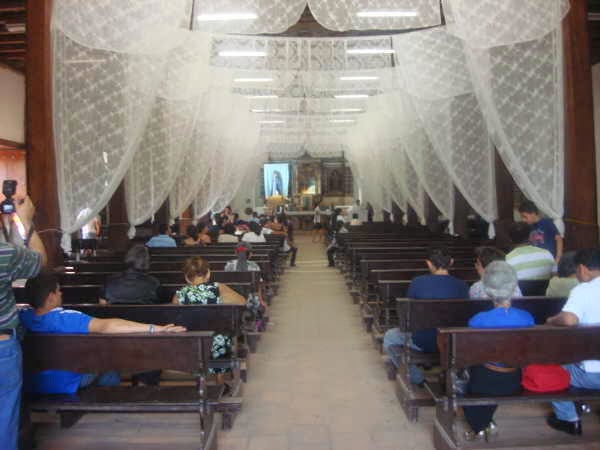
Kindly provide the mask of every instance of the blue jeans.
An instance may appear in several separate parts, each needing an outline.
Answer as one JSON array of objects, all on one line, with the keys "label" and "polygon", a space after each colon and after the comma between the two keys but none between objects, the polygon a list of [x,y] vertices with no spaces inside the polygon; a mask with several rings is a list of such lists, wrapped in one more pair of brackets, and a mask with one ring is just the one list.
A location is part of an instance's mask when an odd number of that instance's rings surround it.
[{"label": "blue jeans", "polygon": [[22,380],[22,355],[20,345],[15,333],[9,340],[0,340],[0,450],[17,450],[18,446],[18,437],[20,404]]},{"label": "blue jeans", "polygon": [[[383,347],[384,351],[391,359],[396,368],[400,367],[400,362],[395,354],[390,351],[390,347],[395,346],[404,347],[408,340],[408,347],[414,350],[422,353],[422,349],[415,345],[406,333],[401,332],[399,328],[391,328],[384,334]],[[424,376],[421,370],[415,365],[411,364],[409,367],[409,379],[412,384],[420,384],[424,382]]]},{"label": "blue jeans", "polygon": [[[587,389],[600,389],[600,373],[588,373],[583,370],[583,368],[576,364],[562,366],[570,373],[571,379],[570,383],[572,387]],[[552,404],[556,417],[561,420],[572,422],[578,421],[579,419],[574,403],[569,401],[563,401],[559,402],[552,402]]]},{"label": "blue jeans", "polygon": [[116,386],[120,384],[120,376],[118,372],[114,371],[110,371],[99,374],[101,375],[93,374],[83,374],[79,387],[84,388],[89,386],[95,383],[98,386]]}]

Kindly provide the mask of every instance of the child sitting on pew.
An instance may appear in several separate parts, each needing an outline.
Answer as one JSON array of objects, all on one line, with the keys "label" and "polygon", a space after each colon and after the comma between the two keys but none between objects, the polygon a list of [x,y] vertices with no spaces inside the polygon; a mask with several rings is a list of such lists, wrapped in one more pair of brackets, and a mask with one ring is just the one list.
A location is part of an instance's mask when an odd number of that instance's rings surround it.
[{"label": "child sitting on pew", "polygon": [[[480,299],[489,298],[485,290],[483,279],[486,267],[494,261],[505,261],[505,255],[499,250],[493,247],[487,247],[477,247],[475,250],[476,259],[475,268],[481,279],[472,285],[469,290],[469,298],[474,299]],[[511,298],[517,298],[522,297],[522,293],[517,283]]]},{"label": "child sitting on pew", "polygon": [[[29,280],[26,285],[26,290],[29,301],[33,308],[27,308],[20,311],[20,320],[27,331],[34,333],[81,334],[96,333],[111,334],[145,332],[182,332],[187,330],[183,327],[170,324],[164,326],[134,322],[121,319],[101,319],[92,317],[81,312],[62,308],[62,295],[57,277],[53,274],[46,273]],[[28,391],[40,394],[73,394],[80,388],[88,387],[93,384],[101,386],[112,386],[120,384],[120,378],[118,372],[108,372],[100,374],[81,374],[73,372],[58,370],[47,370],[35,374],[31,374],[27,383]]]},{"label": "child sitting on pew", "polygon": [[[407,292],[407,297],[413,299],[468,299],[469,287],[467,283],[450,275],[449,270],[453,263],[453,259],[446,248],[434,248],[430,250],[426,262],[431,274],[419,276],[413,279]],[[435,329],[418,330],[408,343],[405,334],[401,332],[399,328],[391,328],[384,334],[383,348],[390,358],[395,367],[399,368],[400,362],[396,354],[390,347],[408,345],[415,351],[426,353],[437,353],[437,333]],[[423,372],[415,365],[409,367],[411,384],[421,385],[424,381]]]}]

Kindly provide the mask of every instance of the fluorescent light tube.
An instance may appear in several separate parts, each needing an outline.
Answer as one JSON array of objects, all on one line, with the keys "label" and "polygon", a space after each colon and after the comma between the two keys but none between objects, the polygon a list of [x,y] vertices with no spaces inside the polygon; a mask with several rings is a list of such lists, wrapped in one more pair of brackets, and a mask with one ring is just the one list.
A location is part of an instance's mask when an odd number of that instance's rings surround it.
[{"label": "fluorescent light tube", "polygon": [[391,54],[395,53],[393,49],[388,49],[366,48],[356,48],[354,49],[349,49],[345,52],[348,54],[373,55],[374,54]]},{"label": "fluorescent light tube", "polygon": [[237,13],[210,13],[200,14],[197,16],[197,20],[202,22],[211,21],[227,21],[250,20],[254,20],[258,17],[256,13],[247,13],[239,12]]},{"label": "fluorescent light tube", "polygon": [[256,113],[269,113],[278,112],[282,112],[282,110],[280,109],[257,109],[253,108],[252,110],[251,108],[251,112]]},{"label": "fluorescent light tube", "polygon": [[232,50],[228,50],[224,51],[220,51],[218,56],[225,57],[263,57],[267,56],[266,52],[262,51],[252,51]]},{"label": "fluorescent light tube", "polygon": [[262,78],[256,77],[258,78],[236,78],[235,77],[234,82],[245,83],[251,83],[255,82],[257,83],[272,82],[274,78]]},{"label": "fluorescent light tube", "polygon": [[251,95],[246,97],[246,98],[251,99],[273,99],[278,98],[278,95],[270,94],[266,95]]},{"label": "fluorescent light tube", "polygon": [[259,121],[260,124],[282,124],[286,122],[282,120],[262,120],[264,121]]},{"label": "fluorescent light tube", "polygon": [[331,109],[330,112],[335,113],[339,113],[344,112],[348,113],[357,112],[363,112],[364,110],[360,108],[337,108],[335,109]]},{"label": "fluorescent light tube", "polygon": [[364,18],[391,18],[412,17],[416,17],[420,14],[414,10],[382,10],[380,11],[361,11],[357,13],[357,17]]},{"label": "fluorescent light tube", "polygon": [[353,119],[331,119],[330,122],[333,123],[352,123],[356,121]]},{"label": "fluorescent light tube", "polygon": [[366,94],[341,94],[339,95],[338,95],[333,96],[337,99],[356,99],[367,98],[370,96]]},{"label": "fluorescent light tube", "polygon": [[372,81],[379,80],[379,76],[341,76],[339,79],[342,81]]}]

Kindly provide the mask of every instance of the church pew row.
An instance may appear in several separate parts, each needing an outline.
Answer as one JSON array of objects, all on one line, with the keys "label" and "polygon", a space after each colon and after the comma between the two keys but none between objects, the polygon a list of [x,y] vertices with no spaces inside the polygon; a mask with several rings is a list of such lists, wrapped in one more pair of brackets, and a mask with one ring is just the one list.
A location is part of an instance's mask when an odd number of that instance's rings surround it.
[{"label": "church pew row", "polygon": [[123,371],[134,369],[139,371],[152,370],[158,367],[192,374],[196,380],[195,386],[138,387],[132,388],[123,386],[87,388],[72,396],[51,395],[30,398],[27,402],[27,411],[48,411],[60,414],[63,427],[73,426],[84,413],[94,412],[139,414],[155,412],[166,413],[197,413],[200,420],[197,447],[203,450],[214,450],[217,446],[217,433],[220,417],[214,413],[222,408],[226,411],[241,407],[241,398],[222,399],[223,386],[207,384],[212,332],[188,332],[176,334],[149,334],[143,333],[115,335],[62,335],[58,334],[26,336],[23,349],[25,371],[31,373],[52,369],[68,370],[83,373],[98,373],[112,370]]},{"label": "church pew row", "polygon": [[[93,304],[97,303],[103,288],[103,284],[96,284],[92,285],[69,285],[61,287],[63,304],[67,305],[72,304],[85,303],[89,303]],[[162,285],[162,293],[163,295],[160,299],[161,303],[169,303],[176,291],[182,287],[182,284],[170,284]],[[228,283],[226,284],[240,294],[246,297],[252,292],[252,285],[249,283]],[[21,303],[27,303],[27,296],[24,287],[15,287],[13,290],[17,301]]]},{"label": "church pew row", "polygon": [[[445,390],[436,395],[436,417],[434,423],[434,442],[436,450],[445,450],[535,446],[539,448],[562,445],[567,445],[571,448],[589,449],[600,440],[600,427],[596,416],[583,417],[583,436],[573,436],[550,429],[545,422],[544,412],[539,407],[553,401],[579,401],[587,403],[600,401],[600,390],[569,389],[564,391],[544,394],[525,391],[509,396],[459,396],[452,382],[459,370],[493,361],[500,362],[510,367],[524,367],[530,364],[571,364],[586,360],[600,359],[600,326],[584,326],[572,328],[541,326],[529,329],[489,330],[462,328],[442,328],[439,333],[438,342],[440,349],[441,366],[445,374],[443,381]],[[459,411],[462,406],[474,406],[497,403],[500,407],[495,416],[500,431],[491,442],[464,442],[464,427]],[[514,417],[514,413],[503,417],[503,406],[514,410],[515,406],[539,406],[534,410],[540,414],[530,414]]]},{"label": "church pew row", "polygon": [[211,331],[231,337],[236,346],[233,360],[218,361],[211,361],[211,367],[232,369],[233,377],[233,396],[237,395],[240,387],[239,380],[247,381],[248,363],[246,359],[247,353],[255,353],[260,334],[253,331],[251,321],[252,317],[247,312],[245,306],[239,305],[107,305],[73,304],[67,308],[80,311],[93,317],[102,318],[118,318],[145,323],[163,325],[171,323],[184,326],[190,331]]},{"label": "church pew row", "polygon": [[[463,327],[467,325],[470,318],[479,312],[491,310],[493,306],[491,300],[486,299],[417,300],[399,297],[396,301],[397,320],[395,324],[400,330],[408,336],[420,330],[436,328]],[[434,402],[431,393],[439,390],[437,380],[428,380],[426,384],[429,392],[410,383],[409,378],[409,364],[421,364],[429,366],[439,365],[440,354],[427,354],[414,351],[407,347],[394,347],[390,350],[397,355],[401,365],[398,370],[391,363],[387,364],[388,377],[396,382],[396,393],[401,405],[409,420],[414,421],[418,419],[418,409],[422,406],[433,406]],[[513,306],[531,312],[537,324],[544,324],[547,318],[559,313],[566,302],[566,298],[533,297],[513,298]]]},{"label": "church pew row", "polygon": [[[375,331],[374,336],[377,347],[384,332],[395,324],[395,299],[406,296],[413,277],[430,273],[427,269],[410,270],[402,269],[400,270],[372,270],[369,275],[368,286],[368,291],[361,305],[361,313],[367,332]],[[474,268],[453,268],[449,273],[463,280],[470,285],[476,282],[479,278]]]},{"label": "church pew row", "polygon": [[[347,275],[350,281],[355,280],[360,272],[360,261],[370,256],[370,259],[384,259],[379,256],[385,254],[393,254],[395,259],[411,259],[417,261],[424,261],[428,253],[428,248],[402,247],[397,246],[391,247],[374,246],[366,247],[354,247],[345,253],[341,261],[342,269]],[[462,259],[473,258],[473,246],[463,246],[450,249],[451,255],[456,259]]]},{"label": "church pew row", "polygon": [[[110,272],[79,272],[75,273],[58,273],[61,285],[65,286],[69,285],[90,284],[104,284],[107,279],[117,274]],[[256,272],[237,272],[211,271],[211,281],[227,284],[230,283],[250,283],[252,291],[257,292],[260,279],[260,273]],[[159,280],[163,285],[168,284],[178,284],[182,286],[186,285],[185,275],[180,271],[162,271],[148,273]]]}]

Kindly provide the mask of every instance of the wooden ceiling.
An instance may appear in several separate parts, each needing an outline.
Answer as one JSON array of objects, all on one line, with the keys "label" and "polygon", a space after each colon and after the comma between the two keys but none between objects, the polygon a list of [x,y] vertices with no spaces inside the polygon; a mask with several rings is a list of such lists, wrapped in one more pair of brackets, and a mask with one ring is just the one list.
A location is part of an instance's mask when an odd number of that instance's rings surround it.
[{"label": "wooden ceiling", "polygon": [[591,59],[592,65],[600,62],[600,0],[588,0],[589,8],[589,28],[591,47]]},{"label": "wooden ceiling", "polygon": [[0,63],[20,71],[24,71],[25,66],[26,48],[26,41],[25,37],[26,25],[26,0],[0,0]]},{"label": "wooden ceiling", "polygon": [[[27,0],[0,0],[0,64],[24,72],[26,59],[26,8]],[[282,35],[307,37],[312,36],[339,36],[381,34],[381,32],[358,32],[336,33],[325,29],[317,23],[307,7],[298,23]],[[600,0],[588,0],[590,17],[589,25],[591,44],[592,65],[600,62]]]}]

